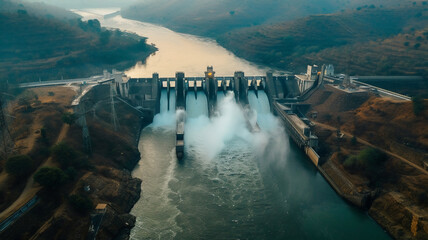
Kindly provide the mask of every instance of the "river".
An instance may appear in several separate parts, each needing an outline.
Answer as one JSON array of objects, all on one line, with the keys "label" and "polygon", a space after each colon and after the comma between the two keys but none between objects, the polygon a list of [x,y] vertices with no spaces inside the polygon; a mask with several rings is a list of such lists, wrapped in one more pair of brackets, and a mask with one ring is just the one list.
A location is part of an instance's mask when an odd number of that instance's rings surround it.
[{"label": "river", "polygon": [[[131,234],[131,239],[390,239],[388,235],[364,212],[351,206],[338,196],[303,153],[289,140],[277,119],[266,110],[266,97],[260,92],[258,99],[254,93],[249,98],[251,106],[259,112],[253,113],[262,130],[253,134],[247,130],[244,117],[245,113],[233,100],[233,96],[227,95],[221,97],[217,116],[209,119],[202,107],[194,107],[188,117],[186,125],[186,154],[182,163],[178,163],[175,154],[174,112],[169,112],[164,108],[151,125],[143,129],[139,145],[141,160],[133,172],[133,176],[142,179],[142,191],[140,199],[130,212],[138,218]],[[207,65],[213,65],[217,75],[231,75],[238,69],[249,75],[263,74],[268,68],[252,64],[235,56],[211,40],[190,35],[177,33],[160,26],[124,19],[119,16],[107,20],[87,10],[77,12],[85,17],[98,18],[103,26],[135,32],[147,37],[149,43],[154,43],[160,50],[149,58],[145,64],[141,63],[125,72],[132,77],[146,77],[157,71],[161,76],[173,76],[176,71],[183,71],[188,76],[202,76]],[[198,100],[187,99],[188,106],[204,106],[207,100],[198,94]]]}]

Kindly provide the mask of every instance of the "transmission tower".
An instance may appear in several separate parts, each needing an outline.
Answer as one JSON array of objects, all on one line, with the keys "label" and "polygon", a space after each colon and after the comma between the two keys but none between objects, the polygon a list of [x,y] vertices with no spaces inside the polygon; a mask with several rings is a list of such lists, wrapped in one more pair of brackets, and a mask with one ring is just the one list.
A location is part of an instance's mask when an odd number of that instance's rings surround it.
[{"label": "transmission tower", "polygon": [[86,118],[86,112],[85,107],[83,104],[79,104],[79,113],[80,117],[79,122],[82,127],[82,131],[83,143],[84,148],[87,153],[90,154],[92,151],[91,141],[87,125]]},{"label": "transmission tower", "polygon": [[13,150],[14,148],[14,142],[11,136],[8,126],[5,116],[3,105],[3,102],[0,96],[0,128],[2,140],[3,147],[2,152],[3,157],[6,159]]},{"label": "transmission tower", "polygon": [[115,131],[117,131],[119,127],[119,122],[117,118],[115,107],[114,97],[115,95],[114,83],[115,85],[114,81],[111,85],[110,83],[110,91],[111,109],[111,118],[112,124],[114,128]]}]

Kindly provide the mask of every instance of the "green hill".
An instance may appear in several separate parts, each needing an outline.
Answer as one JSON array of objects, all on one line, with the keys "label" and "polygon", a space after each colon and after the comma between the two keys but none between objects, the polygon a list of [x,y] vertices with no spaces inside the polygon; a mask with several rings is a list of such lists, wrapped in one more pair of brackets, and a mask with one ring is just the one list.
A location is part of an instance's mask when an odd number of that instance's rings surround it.
[{"label": "green hill", "polygon": [[17,13],[18,11],[25,12],[30,15],[39,17],[54,18],[61,20],[76,19],[80,17],[80,16],[74,13],[58,7],[53,6],[40,2],[41,1],[35,2],[30,2],[18,0],[0,0],[0,12],[5,13]]},{"label": "green hill", "polygon": [[0,77],[1,81],[17,82],[43,80],[66,78],[86,77],[97,74],[101,74],[103,69],[110,69],[114,68],[121,70],[132,66],[138,61],[143,61],[157,49],[146,44],[146,39],[135,35],[118,31],[112,31],[101,28],[98,20],[91,20],[84,22],[75,18],[68,18],[59,20],[49,15],[49,17],[34,14],[31,9],[22,6],[15,12],[0,10]]},{"label": "green hill", "polygon": [[146,0],[128,8],[122,9],[122,15],[127,18],[143,21],[156,23],[164,25],[176,31],[211,37],[215,37],[220,34],[239,28],[292,20],[315,14],[323,14],[337,12],[345,9],[372,6],[381,7],[404,5],[411,5],[413,1],[403,0],[292,0],[245,0],[241,1],[231,0]]},{"label": "green hill", "polygon": [[272,25],[265,25],[242,29],[223,34],[217,38],[219,43],[239,56],[255,62],[290,70],[301,71],[308,64],[334,63],[339,71],[344,71],[349,64],[350,73],[362,75],[369,74],[426,74],[428,70],[427,55],[428,8],[426,4],[420,3],[414,6],[387,9],[373,8],[369,7],[351,11],[346,11],[334,14],[316,15],[289,22],[284,22]]}]

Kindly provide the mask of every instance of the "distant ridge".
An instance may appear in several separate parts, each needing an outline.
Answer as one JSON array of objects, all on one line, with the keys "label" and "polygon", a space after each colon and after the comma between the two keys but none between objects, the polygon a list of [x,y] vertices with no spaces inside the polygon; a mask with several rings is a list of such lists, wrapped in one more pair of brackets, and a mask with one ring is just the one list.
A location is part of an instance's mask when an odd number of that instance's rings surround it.
[{"label": "distant ridge", "polygon": [[427,55],[428,45],[428,5],[420,5],[390,9],[368,8],[332,14],[316,15],[289,22],[284,22],[272,25],[266,25],[242,29],[223,34],[217,38],[219,43],[232,51],[239,56],[255,62],[297,71],[302,71],[304,66],[311,64],[333,63],[339,71],[344,71],[349,63],[350,74],[363,75],[426,75],[428,71]]},{"label": "distant ridge", "polygon": [[138,2],[133,6],[122,9],[122,16],[136,20],[161,24],[176,31],[211,37],[215,37],[220,34],[233,30],[241,28],[261,25],[293,20],[315,14],[325,14],[337,12],[348,9],[352,9],[368,7],[398,7],[411,5],[415,2],[420,4],[421,0],[410,1],[408,0],[262,0],[214,0],[146,0]]}]

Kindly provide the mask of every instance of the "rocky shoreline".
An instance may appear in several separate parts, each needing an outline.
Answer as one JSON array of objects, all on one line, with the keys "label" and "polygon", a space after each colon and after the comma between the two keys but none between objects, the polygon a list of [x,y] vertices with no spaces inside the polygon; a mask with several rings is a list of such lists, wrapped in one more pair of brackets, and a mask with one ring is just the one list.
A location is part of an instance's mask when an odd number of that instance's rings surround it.
[{"label": "rocky shoreline", "polygon": [[[132,171],[138,163],[142,155],[138,150],[139,137],[142,129],[149,125],[152,121],[142,121],[138,115],[130,108],[128,108],[124,105],[120,105],[118,116],[118,120],[121,124],[121,129],[115,133],[119,138],[112,140],[112,146],[116,145],[120,141],[126,139],[127,144],[117,156],[106,156],[111,161],[117,164],[117,168],[110,165],[106,166],[105,161],[100,162],[96,173],[92,173],[81,179],[82,182],[91,186],[91,195],[100,203],[107,203],[107,207],[97,235],[97,239],[129,239],[131,230],[135,225],[136,217],[129,213],[140,198],[142,180],[132,177]],[[105,95],[106,89],[94,89],[93,96],[89,96],[90,98],[94,96],[103,96],[102,91]],[[89,126],[95,122],[88,121]],[[100,154],[105,155],[104,151],[100,151]],[[99,136],[100,140],[104,136]],[[103,97],[97,97],[101,100]]]}]

